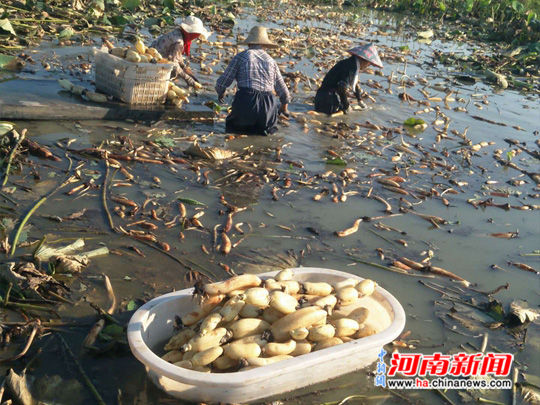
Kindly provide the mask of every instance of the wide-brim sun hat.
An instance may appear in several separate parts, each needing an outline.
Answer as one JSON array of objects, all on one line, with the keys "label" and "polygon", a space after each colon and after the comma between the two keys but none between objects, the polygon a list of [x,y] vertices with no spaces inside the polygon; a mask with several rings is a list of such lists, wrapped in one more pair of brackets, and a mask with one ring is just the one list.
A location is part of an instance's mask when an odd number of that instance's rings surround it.
[{"label": "wide-brim sun hat", "polygon": [[278,45],[271,41],[268,37],[267,29],[263,26],[254,26],[250,31],[248,37],[243,41],[239,44],[246,45],[258,45],[265,46],[271,48],[277,48]]},{"label": "wide-brim sun hat", "polygon": [[383,64],[378,54],[376,47],[372,44],[367,44],[358,46],[348,50],[348,52],[360,58],[365,60],[376,67],[383,68]]},{"label": "wide-brim sun hat", "polygon": [[204,26],[202,21],[198,18],[194,16],[189,16],[185,18],[178,18],[175,20],[175,24],[180,26],[185,32],[189,33],[198,34],[206,40],[213,32],[207,30]]}]

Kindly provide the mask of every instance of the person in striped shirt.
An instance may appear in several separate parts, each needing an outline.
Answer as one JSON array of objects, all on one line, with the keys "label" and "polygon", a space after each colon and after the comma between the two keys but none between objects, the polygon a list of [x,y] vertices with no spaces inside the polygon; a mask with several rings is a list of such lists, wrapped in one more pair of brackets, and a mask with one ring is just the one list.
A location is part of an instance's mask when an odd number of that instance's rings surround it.
[{"label": "person in striped shirt", "polygon": [[[265,27],[256,26],[251,29],[248,37],[242,44],[247,44],[250,48],[233,57],[225,71],[218,79],[215,87],[220,103],[223,103],[226,90],[236,78],[238,90],[234,97],[231,111],[226,120],[226,132],[254,135],[268,135],[277,131],[277,124],[279,112],[289,116],[287,105],[290,101],[290,95],[276,62],[265,52],[265,48],[274,48],[278,46],[270,41]],[[273,93],[275,91],[280,100],[280,106]]]}]

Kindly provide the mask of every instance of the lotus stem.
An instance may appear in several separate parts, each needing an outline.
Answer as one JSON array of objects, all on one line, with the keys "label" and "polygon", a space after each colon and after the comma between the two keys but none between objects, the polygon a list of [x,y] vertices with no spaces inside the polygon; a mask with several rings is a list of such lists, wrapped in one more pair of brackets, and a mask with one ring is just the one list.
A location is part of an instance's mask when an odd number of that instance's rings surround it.
[{"label": "lotus stem", "polygon": [[3,395],[5,391],[5,381],[6,383],[5,377],[0,385],[0,401],[2,401]]},{"label": "lotus stem", "polygon": [[66,180],[48,194],[39,199],[36,203],[25,216],[19,225],[18,229],[12,242],[11,250],[9,256],[13,256],[16,250],[17,244],[23,229],[29,219],[38,208],[51,196],[67,184],[68,184],[71,179],[70,175],[72,164],[72,160],[66,155],[69,161],[69,165],[67,171],[68,175],[66,176]]},{"label": "lotus stem", "polygon": [[480,351],[483,353],[485,353],[486,347],[487,349],[488,339],[488,333],[485,333],[483,337],[483,339]]},{"label": "lotus stem", "polygon": [[33,328],[23,350],[18,354],[10,358],[4,359],[0,359],[0,363],[5,362],[11,362],[16,360],[22,357],[27,353],[31,346],[37,333],[40,328],[40,323],[39,318],[35,323]]},{"label": "lotus stem", "polygon": [[104,159],[106,167],[106,170],[104,179],[102,187],[102,202],[107,218],[110,227],[112,231],[117,232],[118,232],[114,225],[114,223],[110,212],[108,207],[107,200],[107,192],[109,172],[109,165],[107,157],[107,155],[105,155],[105,159]]},{"label": "lotus stem", "polygon": [[453,401],[442,391],[438,389],[433,390],[440,396],[450,405],[455,405]]},{"label": "lotus stem", "polygon": [[[25,137],[26,130],[22,130],[18,140],[14,147],[12,149],[8,157],[8,159],[5,173],[3,183],[2,181],[2,186],[3,188],[6,184],[8,180],[10,170],[12,162],[13,159],[18,148],[21,144]],[[14,134],[18,134],[17,133],[14,129],[13,132]]]},{"label": "lotus stem", "polygon": [[56,334],[62,343],[66,350],[68,354],[71,358],[75,364],[85,383],[90,390],[97,401],[98,405],[106,405],[103,399],[90,379],[75,356],[73,352],[61,334]]},{"label": "lotus stem", "polygon": [[513,372],[513,376],[512,380],[513,384],[512,389],[512,405],[516,405],[517,401],[517,385],[519,374],[519,369],[518,367],[514,367]]},{"label": "lotus stem", "polygon": [[385,270],[400,274],[406,275],[410,275],[407,271],[399,269],[394,269],[390,267],[386,266],[376,263],[370,262],[352,255],[348,255],[353,261],[368,265],[374,267]]},{"label": "lotus stem", "polygon": [[[6,306],[7,307],[16,307],[20,309],[26,310],[45,311],[53,311],[52,309],[37,305],[23,303],[13,302],[8,302]],[[0,296],[0,300],[4,301],[4,298]]]},{"label": "lotus stem", "polygon": [[495,405],[506,405],[503,403],[498,401],[492,400],[487,399],[482,397],[478,397],[477,400],[478,402],[483,403]]},{"label": "lotus stem", "polygon": [[7,306],[9,302],[9,298],[11,290],[12,290],[13,285],[14,284],[10,282],[8,288],[6,292],[6,295],[4,299],[4,306]]},{"label": "lotus stem", "polygon": [[26,224],[26,223],[35,211],[47,200],[47,196],[45,196],[38,200],[38,201],[34,206],[25,216],[21,222],[18,228],[14,238],[12,242],[12,248],[11,246],[10,256],[13,256],[16,250],[16,247],[21,234],[23,229]]},{"label": "lotus stem", "polygon": [[367,230],[372,233],[376,236],[382,239],[391,245],[395,245],[397,244],[393,241],[385,237],[370,229]]},{"label": "lotus stem", "polygon": [[11,22],[16,21],[20,21],[37,22],[35,23],[42,22],[49,22],[68,23],[69,21],[70,20],[63,19],[59,19],[51,17],[45,17],[40,19],[30,18],[18,18],[11,20]]},{"label": "lotus stem", "polygon": [[104,274],[103,273],[104,281],[108,297],[111,302],[111,303],[109,307],[106,312],[110,315],[113,315],[116,308],[117,303],[115,294],[112,285],[108,276]]}]

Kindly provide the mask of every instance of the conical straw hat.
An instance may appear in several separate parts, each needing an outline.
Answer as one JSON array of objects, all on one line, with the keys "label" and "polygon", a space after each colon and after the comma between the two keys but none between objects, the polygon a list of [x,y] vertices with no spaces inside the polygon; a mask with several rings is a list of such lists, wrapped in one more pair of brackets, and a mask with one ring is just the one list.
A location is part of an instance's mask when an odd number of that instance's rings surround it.
[{"label": "conical straw hat", "polygon": [[373,44],[368,44],[355,47],[347,51],[350,53],[367,61],[371,64],[382,69],[383,65],[381,60],[379,57],[378,52],[376,48]]},{"label": "conical straw hat", "polygon": [[250,31],[248,36],[245,41],[244,41],[239,44],[248,45],[260,45],[274,48],[278,47],[278,45],[269,40],[266,27],[260,26],[254,26]]}]

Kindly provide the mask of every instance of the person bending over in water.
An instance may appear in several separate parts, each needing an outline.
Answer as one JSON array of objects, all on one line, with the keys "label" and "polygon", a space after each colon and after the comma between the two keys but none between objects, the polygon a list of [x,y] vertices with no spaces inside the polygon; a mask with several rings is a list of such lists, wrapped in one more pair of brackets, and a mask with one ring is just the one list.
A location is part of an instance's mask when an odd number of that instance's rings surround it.
[{"label": "person bending over in water", "polygon": [[[225,71],[218,79],[215,87],[219,102],[223,103],[226,88],[236,79],[238,87],[232,105],[232,109],[226,120],[226,132],[255,135],[268,135],[277,131],[277,122],[279,113],[288,115],[287,105],[290,101],[290,95],[276,62],[266,53],[265,48],[274,48],[278,46],[270,41],[265,27],[256,26],[251,29],[248,38],[242,43],[249,46],[249,48],[233,57]],[[280,107],[272,91],[277,93],[281,102]]]},{"label": "person bending over in water", "polygon": [[347,95],[349,87],[353,90],[356,97],[360,105],[366,107],[361,99],[362,91],[359,85],[359,73],[366,69],[370,65],[382,68],[383,66],[375,46],[371,44],[367,44],[353,48],[347,51],[352,55],[348,58],[340,61],[326,74],[320,87],[317,91],[315,98],[315,111],[331,115],[339,111],[347,112],[350,106]]},{"label": "person bending over in water", "polygon": [[203,25],[202,21],[198,18],[193,16],[189,16],[184,19],[179,18],[174,21],[178,27],[171,31],[162,35],[152,42],[151,47],[155,48],[162,56],[175,64],[173,76],[179,76],[190,86],[195,87],[198,82],[188,65],[183,61],[183,54],[190,58],[190,50],[191,42],[199,37],[207,38],[212,34]]}]

